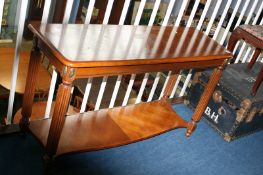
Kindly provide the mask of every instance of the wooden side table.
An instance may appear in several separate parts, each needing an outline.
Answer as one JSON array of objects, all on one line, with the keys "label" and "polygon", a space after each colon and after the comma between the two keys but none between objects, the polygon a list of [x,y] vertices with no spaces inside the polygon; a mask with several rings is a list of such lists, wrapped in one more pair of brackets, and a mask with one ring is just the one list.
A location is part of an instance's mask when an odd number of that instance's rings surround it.
[{"label": "wooden side table", "polygon": [[[56,24],[41,25],[33,24],[28,26],[34,34],[34,46],[32,50],[22,111],[23,117],[20,122],[21,129],[29,129],[45,148],[46,152],[45,160],[50,161],[53,157],[65,154],[87,151],[91,151],[119,146],[143,140],[177,128],[187,128],[186,136],[190,136],[196,127],[196,123],[200,120],[227,61],[232,55],[216,42],[201,32],[192,28],[161,27],[102,25]],[[160,71],[172,71],[172,73],[162,99],[158,101],[143,103],[110,109],[104,109],[65,117],[69,103],[73,79],[82,78],[134,74]],[[191,121],[185,121],[171,107],[167,98],[171,93],[177,77],[181,69],[202,69],[215,66],[214,71],[192,117]],[[62,77],[62,82],[59,87],[56,99],[52,118],[29,122],[32,109],[33,95],[37,73],[41,57],[41,52],[46,55]],[[158,32],[165,30],[161,41],[157,39]]]},{"label": "wooden side table", "polygon": [[[228,45],[228,51],[229,49],[232,53],[238,40],[242,39],[256,48],[256,49],[249,64],[248,65],[248,69],[251,69],[255,63],[259,55],[262,51],[263,47],[263,26],[259,25],[241,25],[235,29],[231,35]],[[263,80],[263,67],[262,67],[252,88],[251,94],[255,96],[256,93],[259,87]]]}]

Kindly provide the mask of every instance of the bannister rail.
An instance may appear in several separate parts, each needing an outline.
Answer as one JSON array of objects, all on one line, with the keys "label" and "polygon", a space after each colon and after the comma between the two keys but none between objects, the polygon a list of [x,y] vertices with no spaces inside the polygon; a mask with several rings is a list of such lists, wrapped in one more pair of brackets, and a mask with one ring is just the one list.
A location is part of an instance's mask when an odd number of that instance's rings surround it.
[{"label": "bannister rail", "polygon": [[[129,0],[109,0],[105,1],[91,0],[87,1],[83,0],[67,0],[64,8],[61,23],[65,24],[70,23],[99,24],[136,25],[145,25],[149,26],[149,30],[145,30],[145,38],[149,37],[150,32],[150,27],[155,25],[162,26],[179,26],[194,27],[213,39],[225,47],[227,47],[228,39],[233,29],[242,24],[263,25],[263,0],[253,0],[249,1],[245,0],[143,0],[139,1]],[[107,76],[100,78],[102,79],[91,78],[85,79],[85,86],[82,82],[81,87],[72,89],[72,96],[81,95],[79,109],[80,113],[86,112],[88,105],[90,110],[97,110],[103,108],[112,108],[116,106],[125,106],[131,103],[139,103],[142,101],[149,101],[160,99],[163,97],[168,82],[171,77],[172,72],[147,72],[142,75],[132,74],[129,76],[118,75],[113,79]],[[7,87],[10,91],[8,103],[7,120],[7,124],[11,124],[15,114],[18,109],[14,105],[16,93],[16,86],[22,41],[25,24],[25,20],[28,18],[27,13],[30,3],[28,0],[23,0],[17,8],[19,13],[15,42],[14,57],[10,87]],[[194,70],[181,70],[176,79],[169,98],[180,97],[185,96],[190,85]],[[52,75],[50,85],[47,94],[47,104],[45,109],[44,116],[48,118],[52,110],[52,103],[56,95],[58,80],[60,76],[51,64],[47,67]],[[250,62],[255,49],[249,45],[241,41],[236,44],[233,54],[237,56],[235,63],[242,62]],[[57,2],[49,0],[45,0],[41,23],[44,24],[51,23],[56,11],[55,7]],[[157,52],[165,32],[161,29],[156,36],[156,41],[151,51],[152,56]],[[167,44],[164,49],[164,54],[174,47],[172,41],[177,32],[175,27],[168,38]],[[0,0],[0,23],[2,20],[4,7],[6,1]],[[110,46],[111,52],[115,52],[115,47],[118,42],[118,31],[112,37],[116,37],[116,43]],[[0,25],[1,39],[2,40],[5,26]],[[127,47],[133,43],[134,37],[128,39]],[[123,101],[118,101],[120,90],[123,95]],[[180,52],[182,45],[178,45],[174,53]],[[192,51],[193,43],[189,43],[188,51]],[[182,35],[181,40],[187,40],[186,33]],[[263,62],[263,57],[261,53],[257,60]],[[133,51],[128,47],[125,52],[128,54]],[[91,105],[91,98],[97,98]],[[99,31],[102,38],[104,30]],[[83,46],[80,39],[79,49]],[[70,18],[75,14],[79,15],[75,18]],[[137,48],[143,50],[143,44]],[[94,93],[94,86],[98,92]],[[139,51],[140,55],[146,54]],[[110,92],[107,88],[111,88]],[[106,97],[110,99],[105,100]]]}]

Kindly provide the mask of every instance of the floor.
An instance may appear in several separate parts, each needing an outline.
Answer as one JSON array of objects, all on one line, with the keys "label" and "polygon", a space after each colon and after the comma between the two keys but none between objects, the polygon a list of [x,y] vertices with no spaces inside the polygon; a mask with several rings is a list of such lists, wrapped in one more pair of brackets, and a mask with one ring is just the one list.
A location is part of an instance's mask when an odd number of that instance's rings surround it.
[{"label": "floor", "polygon": [[[159,136],[140,142],[120,147],[100,151],[63,156],[56,159],[52,174],[59,175],[69,175],[73,174],[84,175],[107,175],[111,174],[116,175],[202,175],[263,175],[263,131],[239,139],[229,143],[224,141],[214,130],[201,121],[195,133],[189,139],[184,136],[185,130],[181,129],[175,130]],[[37,141],[29,134],[25,138],[18,135],[12,135],[0,137],[0,174],[11,175],[40,175],[43,169],[42,162],[42,158],[44,151]],[[177,112],[188,119],[192,115],[192,110],[182,105],[175,105]]]}]

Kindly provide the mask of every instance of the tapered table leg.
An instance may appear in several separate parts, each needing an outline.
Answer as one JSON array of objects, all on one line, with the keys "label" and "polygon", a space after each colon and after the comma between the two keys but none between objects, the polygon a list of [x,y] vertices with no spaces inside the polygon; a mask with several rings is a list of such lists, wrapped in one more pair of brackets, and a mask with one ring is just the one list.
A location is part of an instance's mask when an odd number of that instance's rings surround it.
[{"label": "tapered table leg", "polygon": [[197,122],[199,122],[204,112],[204,111],[208,104],[209,100],[211,97],[219,80],[220,80],[221,75],[227,61],[227,59],[222,65],[214,69],[214,70],[211,76],[210,75],[210,79],[206,86],[202,95],[195,110],[191,120],[188,124],[186,135],[188,137],[190,136],[195,129],[196,127]]},{"label": "tapered table leg", "polygon": [[40,50],[37,45],[38,41],[39,40],[35,37],[33,41],[33,46],[31,52],[29,65],[26,82],[26,85],[24,93],[22,108],[22,113],[21,111],[22,117],[20,121],[20,127],[22,132],[24,132],[28,127],[29,123],[29,119],[31,115],[32,110],[32,106],[34,97],[35,90],[35,86],[38,73],[41,59],[41,54]]},{"label": "tapered table leg", "polygon": [[58,93],[57,93],[55,105],[51,123],[47,141],[46,148],[46,160],[48,156],[51,160],[56,153],[60,137],[63,127],[65,119],[65,117],[68,107],[70,99],[72,86],[72,83],[74,79],[75,75],[75,69],[67,67],[64,67],[64,69],[62,73],[62,82],[59,86]]}]

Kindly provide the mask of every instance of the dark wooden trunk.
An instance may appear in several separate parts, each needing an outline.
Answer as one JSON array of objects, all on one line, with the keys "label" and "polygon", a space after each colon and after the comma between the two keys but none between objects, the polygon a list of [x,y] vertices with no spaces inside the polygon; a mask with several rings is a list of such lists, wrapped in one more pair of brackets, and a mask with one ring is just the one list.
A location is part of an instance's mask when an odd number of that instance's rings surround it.
[{"label": "dark wooden trunk", "polygon": [[[248,63],[240,64],[233,64],[228,66],[224,71],[221,79],[213,95],[213,98],[210,99],[208,106],[203,114],[203,117],[206,122],[223,136],[225,140],[230,141],[236,138],[247,135],[256,131],[263,129],[263,86],[259,87],[257,94],[254,96],[251,95],[251,91],[257,75],[259,71],[262,66],[262,63],[256,63],[252,70],[248,70],[247,67]],[[190,105],[195,107],[206,84],[211,71],[205,71],[200,75],[198,82],[194,84],[191,90],[189,97]]]}]

